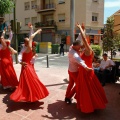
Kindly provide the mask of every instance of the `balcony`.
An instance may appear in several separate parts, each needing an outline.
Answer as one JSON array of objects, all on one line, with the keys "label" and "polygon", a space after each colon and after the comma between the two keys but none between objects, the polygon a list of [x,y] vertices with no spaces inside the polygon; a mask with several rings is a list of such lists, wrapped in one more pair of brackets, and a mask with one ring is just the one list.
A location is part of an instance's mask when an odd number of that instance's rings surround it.
[{"label": "balcony", "polygon": [[56,29],[57,25],[56,27],[56,22],[54,20],[50,20],[52,21],[40,22],[35,23],[35,27],[38,28],[51,29]]},{"label": "balcony", "polygon": [[50,12],[48,11],[52,12],[50,11],[56,11],[56,5],[53,3],[49,4],[45,4],[44,6],[37,6],[36,12],[37,11],[38,13],[45,12]]}]

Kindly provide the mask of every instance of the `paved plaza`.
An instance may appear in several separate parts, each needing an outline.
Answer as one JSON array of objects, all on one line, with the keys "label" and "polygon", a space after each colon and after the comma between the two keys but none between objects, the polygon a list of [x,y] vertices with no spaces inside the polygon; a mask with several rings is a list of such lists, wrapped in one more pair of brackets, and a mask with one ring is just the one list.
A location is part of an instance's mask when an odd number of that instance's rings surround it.
[{"label": "paved plaza", "polygon": [[[11,93],[10,91],[4,90],[0,86],[0,120],[53,120],[103,120],[119,120],[120,118],[120,94],[119,96],[120,88],[120,83],[118,82],[115,84],[110,83],[105,86],[104,88],[107,96],[108,102],[107,106],[105,110],[97,110],[93,113],[89,114],[85,114],[76,109],[76,102],[73,98],[72,104],[70,105],[65,103],[64,100],[66,89],[68,82],[67,65],[68,61],[67,60],[67,56],[61,57],[63,56],[54,55],[50,60],[50,67],[46,69],[46,63],[44,57],[43,59],[39,59],[36,61],[35,68],[38,75],[40,79],[46,86],[50,93],[48,97],[37,102],[33,103],[23,103],[25,102],[20,103],[16,103],[10,100],[9,97]],[[19,77],[20,71],[21,66],[19,64],[15,64],[14,66],[18,77]]]}]

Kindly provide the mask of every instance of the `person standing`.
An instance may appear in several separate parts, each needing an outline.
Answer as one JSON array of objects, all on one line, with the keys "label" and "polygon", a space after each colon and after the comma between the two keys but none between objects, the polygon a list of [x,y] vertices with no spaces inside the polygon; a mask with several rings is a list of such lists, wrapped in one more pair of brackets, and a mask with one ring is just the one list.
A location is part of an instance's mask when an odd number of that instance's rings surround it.
[{"label": "person standing", "polygon": [[1,83],[4,89],[10,88],[11,89],[16,88],[14,87],[18,86],[18,82],[16,74],[14,69],[12,60],[11,56],[11,52],[9,48],[9,42],[6,43],[4,37],[2,33],[0,35],[0,39],[2,47],[1,52],[1,63],[0,61],[1,65],[0,67],[2,68],[1,71]]},{"label": "person standing", "polygon": [[64,44],[65,43],[61,42],[60,47],[60,55],[63,55],[64,57]]},{"label": "person standing", "polygon": [[84,61],[83,61],[79,55],[79,51],[81,46],[80,40],[77,40],[73,42],[73,44],[70,48],[68,56],[69,60],[68,75],[69,73],[69,82],[66,92],[65,98],[65,102],[71,103],[71,99],[74,95],[76,92],[74,85],[75,85],[78,74],[79,65],[80,65],[85,69],[88,71],[93,70],[90,68],[88,68]]},{"label": "person standing", "polygon": [[[106,104],[108,103],[104,90],[99,81],[94,72],[94,70],[90,71],[92,72],[87,73],[87,71],[81,66],[79,66],[78,77],[76,83],[76,96],[77,104],[77,108],[81,110],[81,112],[88,113],[94,112],[94,110],[99,109],[104,109],[106,108]],[[79,23],[77,23],[77,26],[80,30],[83,41],[83,43],[85,47],[85,48],[82,55],[81,56],[81,57],[85,62],[88,67],[92,68],[92,63],[94,55],[94,54],[91,47],[90,46],[87,41],[86,34],[85,36],[85,31],[84,31]]]},{"label": "person standing", "polygon": [[[28,23],[28,27],[30,28],[29,36],[27,34],[26,37],[28,39],[24,39],[24,44],[18,56],[18,62],[21,63],[22,59],[22,54],[24,53],[28,46],[29,40],[29,38],[33,33],[34,35],[33,27],[31,23]],[[32,47],[33,49],[32,50],[34,54],[32,60],[31,58],[31,63],[34,67],[35,60],[38,55],[36,53],[36,47],[37,43],[33,41],[32,42]]]},{"label": "person standing", "polygon": [[35,32],[35,33],[31,35],[29,39],[27,38],[25,39],[28,39],[28,46],[26,50],[24,52],[22,56],[22,60],[21,63],[22,67],[20,76],[19,80],[19,84],[17,90],[16,88],[15,92],[10,95],[10,99],[16,102],[35,102],[48,96],[48,94],[49,94],[47,89],[40,81],[30,61],[31,61],[32,57],[33,57],[32,46],[32,41],[36,34],[40,33],[42,30],[40,29]]}]

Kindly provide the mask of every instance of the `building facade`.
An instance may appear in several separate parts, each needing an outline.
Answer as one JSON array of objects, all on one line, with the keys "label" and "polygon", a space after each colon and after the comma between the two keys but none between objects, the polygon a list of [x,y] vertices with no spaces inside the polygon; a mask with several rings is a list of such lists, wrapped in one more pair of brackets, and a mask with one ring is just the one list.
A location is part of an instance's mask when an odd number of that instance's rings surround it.
[{"label": "building facade", "polygon": [[118,33],[119,35],[120,33],[120,10],[119,10],[116,12],[111,16],[109,16],[114,18],[114,32]]},{"label": "building facade", "polygon": [[[29,30],[27,24],[29,22],[30,22],[34,25],[34,29],[41,28],[43,29],[41,36],[37,37],[37,41],[41,42],[45,42],[60,43],[62,39],[63,40],[66,40],[66,36],[69,36],[70,34],[70,0],[17,0],[16,5],[16,17],[17,21],[21,22],[21,27],[20,34],[27,34]],[[77,22],[84,23],[86,27],[86,33],[88,36],[88,40],[91,42],[96,44],[99,43],[100,37],[100,29],[103,28],[104,14],[104,0],[75,0],[75,21]],[[9,20],[13,20],[13,15],[11,12],[11,14],[4,16],[9,25]],[[75,34],[78,34],[79,32],[77,28],[75,26]]]}]

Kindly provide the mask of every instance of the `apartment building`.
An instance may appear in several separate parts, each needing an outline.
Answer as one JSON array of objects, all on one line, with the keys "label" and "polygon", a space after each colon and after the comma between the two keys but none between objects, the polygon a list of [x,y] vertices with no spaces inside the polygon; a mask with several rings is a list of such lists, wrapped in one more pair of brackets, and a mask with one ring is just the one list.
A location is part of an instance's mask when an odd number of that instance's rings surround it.
[{"label": "apartment building", "polygon": [[119,35],[120,33],[120,10],[116,11],[112,16],[109,16],[114,18],[114,32],[118,33]]},{"label": "apartment building", "polygon": [[[20,34],[27,34],[29,30],[27,26],[27,23],[30,22],[34,24],[34,29],[41,28],[43,29],[41,36],[38,37],[36,41],[45,42],[59,43],[62,41],[60,40],[65,40],[66,36],[69,36],[70,34],[70,0],[17,0],[16,5],[16,20],[22,23]],[[96,44],[99,43],[100,37],[100,29],[103,28],[104,8],[104,0],[75,0],[75,21],[77,22],[84,23],[86,27],[86,32],[88,36],[88,40],[91,42]],[[12,13],[10,14],[5,16],[5,17],[8,22],[13,19],[13,15]],[[75,26],[75,34],[78,34],[79,32],[77,28]]]}]

